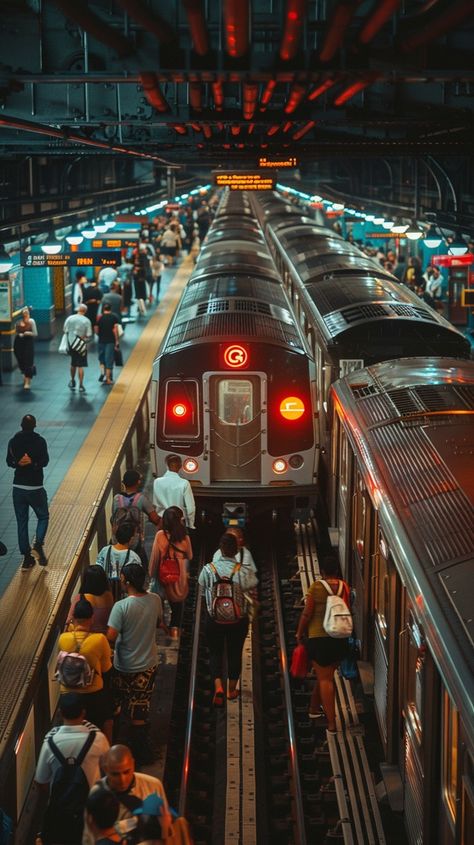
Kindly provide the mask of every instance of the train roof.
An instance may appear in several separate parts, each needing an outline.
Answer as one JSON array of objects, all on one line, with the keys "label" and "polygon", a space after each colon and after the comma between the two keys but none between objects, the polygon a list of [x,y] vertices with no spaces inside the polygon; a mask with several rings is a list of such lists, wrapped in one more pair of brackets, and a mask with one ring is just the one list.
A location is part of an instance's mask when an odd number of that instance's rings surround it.
[{"label": "train roof", "polygon": [[328,250],[327,241],[315,248],[306,249],[304,253],[295,254],[297,249],[287,250],[297,274],[304,284],[329,275],[340,277],[345,274],[362,274],[367,273],[398,282],[395,276],[386,270],[375,260],[362,254],[355,250]]},{"label": "train roof", "polygon": [[196,280],[192,278],[186,289],[165,341],[162,353],[173,352],[183,346],[192,343],[226,340],[233,338],[258,340],[259,343],[271,343],[304,352],[304,344],[298,327],[291,312],[282,286],[249,274],[223,273],[219,276],[210,276]]},{"label": "train roof", "polygon": [[268,277],[280,282],[280,277],[266,245],[240,239],[236,240],[228,240],[204,245],[200,253],[196,266],[190,281],[192,282],[200,276],[212,273],[220,275],[226,272],[230,273],[238,271],[248,272],[252,274],[261,275],[266,278]]},{"label": "train roof", "polygon": [[379,512],[383,532],[411,599],[420,613],[425,633],[447,687],[457,707],[465,713],[472,744],[474,740],[474,591],[472,574],[474,570],[474,362],[442,358],[416,358],[385,362],[354,372],[334,384],[331,389],[345,429],[359,461],[367,489]]},{"label": "train roof", "polygon": [[244,226],[238,221],[234,224],[227,222],[225,226],[214,225],[208,233],[203,241],[203,246],[208,244],[231,240],[244,239],[255,243],[264,244],[265,242],[262,232],[257,226]]}]

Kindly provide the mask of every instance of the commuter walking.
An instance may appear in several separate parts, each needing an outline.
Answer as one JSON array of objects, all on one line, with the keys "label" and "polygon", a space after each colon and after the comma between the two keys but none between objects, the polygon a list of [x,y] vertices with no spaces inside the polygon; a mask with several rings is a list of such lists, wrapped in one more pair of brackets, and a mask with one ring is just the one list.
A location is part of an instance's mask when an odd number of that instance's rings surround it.
[{"label": "commuter walking", "polygon": [[93,786],[86,801],[85,810],[85,824],[92,837],[92,841],[101,845],[107,845],[110,843],[122,843],[123,839],[121,835],[116,832],[115,824],[119,816],[120,806],[120,802],[117,796],[109,790],[104,788],[102,784],[99,783]]},{"label": "commuter walking", "polygon": [[86,315],[88,309],[86,305],[80,304],[77,309],[77,313],[68,317],[64,324],[63,331],[67,338],[67,347],[70,358],[70,381],[68,385],[71,390],[75,390],[76,384],[76,370],[79,378],[79,392],[85,392],[84,382],[84,368],[88,367],[87,348],[87,344],[93,334],[90,320]]},{"label": "commuter walking", "polygon": [[[189,585],[188,566],[193,554],[191,543],[181,519],[182,511],[174,507],[164,510],[162,522],[162,530],[158,531],[155,537],[150,558],[149,573],[156,591],[162,589],[171,608],[170,633],[173,639],[178,639],[181,626],[184,603],[189,591]],[[163,562],[170,559],[175,561],[177,571],[174,575],[172,580],[160,584],[160,567]]]},{"label": "commuter walking", "polygon": [[[6,458],[7,464],[15,470],[13,484],[13,501],[18,531],[18,540],[20,551],[23,556],[22,569],[26,570],[35,565],[37,558],[39,565],[46,566],[48,561],[44,552],[44,545],[49,519],[49,513],[47,495],[43,485],[43,468],[49,463],[49,458],[46,440],[34,431],[36,427],[36,418],[29,413],[21,420],[21,430],[9,441]],[[28,531],[29,513],[31,507],[37,518],[36,534],[32,552]]]},{"label": "commuter walking", "polygon": [[[313,719],[327,718],[328,733],[336,733],[334,674],[341,660],[347,655],[349,641],[345,638],[338,639],[327,635],[323,625],[325,615],[328,592],[321,580],[315,580],[311,586],[306,596],[305,606],[299,621],[296,636],[298,644],[306,639],[306,648],[316,676],[316,680],[311,697],[309,716]],[[338,578],[339,564],[335,557],[327,556],[321,563],[321,575],[336,596],[339,592],[347,607],[349,606],[349,587],[345,582]]]},{"label": "commuter walking", "polygon": [[83,575],[80,588],[80,592],[71,598],[71,604],[66,624],[66,629],[73,620],[75,607],[79,600],[83,597],[87,599],[93,608],[93,613],[90,631],[93,633],[99,633],[106,634],[107,630],[110,611],[113,605],[114,599],[107,576],[102,566],[98,565],[90,565],[85,571]]},{"label": "commuter walking", "polygon": [[16,325],[16,333],[14,343],[14,352],[19,368],[23,375],[23,389],[28,390],[31,386],[31,381],[36,372],[34,361],[34,340],[38,335],[38,333],[35,321],[31,316],[28,308],[23,308],[21,319]]},{"label": "commuter walking", "polygon": [[153,490],[153,501],[156,507],[158,515],[162,516],[166,508],[174,506],[179,507],[183,511],[187,527],[194,530],[195,516],[195,502],[190,483],[187,479],[180,477],[179,473],[182,467],[182,463],[181,458],[177,455],[171,454],[166,457],[167,470],[164,475],[154,481]]},{"label": "commuter walking", "polygon": [[203,567],[199,576],[199,583],[205,591],[207,618],[206,632],[210,658],[210,672],[214,682],[213,706],[220,707],[224,706],[225,696],[223,682],[223,662],[224,650],[227,649],[228,681],[227,699],[232,700],[238,699],[239,691],[237,687],[242,665],[242,649],[247,635],[249,622],[247,612],[245,594],[257,586],[258,580],[254,571],[249,567],[242,567],[237,561],[238,545],[234,535],[227,533],[222,536],[220,547],[222,557],[218,562],[207,564]]},{"label": "commuter walking", "polygon": [[115,350],[119,349],[119,344],[118,329],[119,319],[116,315],[112,313],[110,303],[106,302],[103,306],[102,313],[97,319],[94,330],[98,337],[98,354],[101,373],[98,381],[110,386],[113,382],[112,378]]},{"label": "commuter walking", "polygon": [[144,541],[145,532],[144,527],[144,515],[155,525],[160,526],[161,520],[152,501],[141,490],[143,480],[141,474],[136,470],[128,470],[123,474],[122,487],[123,492],[114,496],[112,507],[112,526],[113,536],[116,537],[116,526],[122,522],[134,525],[134,535],[129,546],[139,557],[143,565],[147,568],[148,562]]},{"label": "commuter walking", "polygon": [[153,762],[154,756],[150,747],[149,728],[149,714],[158,661],[156,638],[156,627],[160,624],[162,617],[162,605],[160,597],[145,590],[146,572],[141,564],[128,563],[123,567],[120,578],[127,597],[115,603],[109,618],[108,641],[115,646],[114,659],[115,672],[112,682],[116,712],[126,719],[131,724],[130,735],[130,743],[135,759],[141,763]]},{"label": "commuter walking", "polygon": [[122,296],[119,281],[114,281],[110,287],[110,291],[104,294],[101,304],[102,312],[103,313],[106,303],[110,303],[111,312],[117,317],[120,324],[122,323],[122,316],[121,312],[122,308]]},{"label": "commuter walking", "polygon": [[87,314],[91,322],[92,326],[95,326],[99,307],[103,294],[101,289],[99,288],[97,280],[91,279],[85,287],[83,288],[82,301],[87,307]]},{"label": "commuter walking", "polygon": [[[103,733],[93,724],[86,721],[83,700],[79,694],[72,692],[60,695],[59,710],[63,724],[53,728],[46,734],[40,753],[35,774],[35,781],[41,792],[48,794],[49,799],[42,825],[41,838],[43,845],[60,842],[69,845],[79,845],[82,839],[83,815],[87,792],[100,776],[100,758],[109,750],[109,742]],[[76,795],[69,793],[69,805],[65,806],[65,796],[61,792],[61,770],[66,760],[75,760],[83,774],[75,777]]]}]

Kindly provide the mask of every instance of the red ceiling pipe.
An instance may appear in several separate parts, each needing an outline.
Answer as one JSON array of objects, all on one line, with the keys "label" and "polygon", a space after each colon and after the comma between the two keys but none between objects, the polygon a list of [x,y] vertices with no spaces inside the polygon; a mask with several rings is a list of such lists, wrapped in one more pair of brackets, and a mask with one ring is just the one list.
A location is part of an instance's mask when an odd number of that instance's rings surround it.
[{"label": "red ceiling pipe", "polygon": [[267,134],[268,136],[272,136],[278,132],[280,128],[280,125],[278,124],[268,127],[270,128],[267,130]]},{"label": "red ceiling pipe", "polygon": [[176,32],[173,29],[160,15],[151,12],[142,0],[118,0],[119,5],[127,12],[130,17],[138,23],[145,29],[156,37],[159,42],[166,44],[177,40]]},{"label": "red ceiling pipe", "polygon": [[361,91],[363,90],[375,81],[374,77],[369,79],[366,78],[355,82],[350,84],[347,88],[338,95],[334,102],[334,106],[338,107],[342,105]]},{"label": "red ceiling pipe", "polygon": [[223,107],[224,99],[223,86],[221,81],[216,81],[211,84],[213,96],[215,107],[217,111],[221,111]]},{"label": "red ceiling pipe", "polygon": [[231,131],[232,135],[236,136],[240,134],[240,126],[238,125],[232,125],[231,127]]},{"label": "red ceiling pipe", "polygon": [[267,83],[262,95],[260,102],[260,110],[264,111],[270,100],[273,94],[273,92],[277,84],[277,80],[270,79]]},{"label": "red ceiling pipe", "polygon": [[197,82],[189,82],[189,103],[191,107],[194,111],[202,111],[202,88],[201,83]]},{"label": "red ceiling pipe", "polygon": [[333,86],[335,85],[336,79],[327,79],[310,92],[307,99],[313,101],[324,93]]},{"label": "red ceiling pipe", "polygon": [[226,46],[228,54],[233,58],[240,58],[248,52],[249,44],[250,0],[225,0],[224,5],[224,23]]},{"label": "red ceiling pipe", "polygon": [[85,3],[78,3],[77,0],[54,0],[55,5],[60,9],[63,14],[96,39],[112,49],[121,57],[131,54],[134,50],[132,43],[117,31],[111,27],[101,18],[92,12],[90,10]]},{"label": "red ceiling pipe", "polygon": [[283,32],[279,55],[281,60],[286,61],[290,60],[294,58],[298,49],[298,44],[301,36],[301,32],[306,18],[307,0],[287,0]]},{"label": "red ceiling pipe", "polygon": [[204,135],[206,139],[210,139],[212,136],[212,131],[211,127],[207,124],[203,124],[203,127],[202,127]]},{"label": "red ceiling pipe", "polygon": [[181,0],[187,16],[194,49],[197,54],[204,57],[209,51],[209,40],[202,0]]},{"label": "red ceiling pipe", "polygon": [[243,117],[247,120],[251,120],[254,114],[258,97],[258,85],[254,83],[243,82]]},{"label": "red ceiling pipe", "polygon": [[179,165],[169,162],[162,158],[152,153],[147,153],[121,146],[115,145],[89,138],[64,130],[55,129],[47,125],[35,123],[18,118],[0,115],[0,126],[33,133],[57,138],[67,142],[76,143],[101,149],[111,153],[116,152],[142,158],[155,160],[174,168],[179,168]]},{"label": "red ceiling pipe", "polygon": [[293,140],[298,140],[305,136],[316,124],[316,122],[312,120],[306,123],[306,124],[293,134]]},{"label": "red ceiling pipe", "polygon": [[426,45],[437,38],[447,33],[474,14],[474,5],[472,0],[459,0],[459,2],[452,2],[436,17],[429,22],[426,22],[423,27],[412,34],[405,37],[400,42],[400,49],[404,52]]},{"label": "red ceiling pipe", "polygon": [[187,129],[185,125],[181,124],[169,124],[170,127],[175,130],[178,134],[182,135],[186,135],[187,133]]},{"label": "red ceiling pipe", "polygon": [[164,112],[169,110],[168,104],[161,91],[157,77],[154,72],[142,72],[139,77],[146,98],[149,104],[159,112]]},{"label": "red ceiling pipe", "polygon": [[255,123],[250,123],[248,126],[248,133],[249,135],[252,134],[255,127]]},{"label": "red ceiling pipe", "polygon": [[287,103],[284,108],[284,113],[289,114],[295,111],[301,103],[305,96],[307,88],[304,84],[295,83],[292,87],[289,94]]},{"label": "red ceiling pipe", "polygon": [[292,127],[293,123],[292,121],[286,121],[282,127],[282,131],[285,133]]},{"label": "red ceiling pipe", "polygon": [[330,17],[322,46],[320,51],[319,58],[321,62],[326,62],[330,61],[341,46],[347,29],[361,0],[340,0]]},{"label": "red ceiling pipe", "polygon": [[202,130],[200,125],[196,123],[191,123],[190,125],[195,132],[201,132]]},{"label": "red ceiling pipe", "polygon": [[400,4],[400,0],[381,0],[364,24],[359,34],[359,40],[362,44],[366,44],[370,42],[376,34],[398,8]]}]

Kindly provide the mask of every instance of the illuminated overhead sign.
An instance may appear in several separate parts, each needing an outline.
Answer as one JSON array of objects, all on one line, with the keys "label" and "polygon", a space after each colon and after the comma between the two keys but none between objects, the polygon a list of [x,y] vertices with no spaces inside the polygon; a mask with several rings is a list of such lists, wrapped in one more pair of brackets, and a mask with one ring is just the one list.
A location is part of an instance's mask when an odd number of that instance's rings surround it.
[{"label": "illuminated overhead sign", "polygon": [[293,156],[288,157],[283,159],[271,160],[264,156],[260,156],[258,160],[258,168],[274,168],[278,169],[289,168],[294,168],[298,166],[297,158]]},{"label": "illuminated overhead sign", "polygon": [[94,267],[115,266],[120,264],[121,258],[120,250],[105,252],[70,252],[51,255],[40,253],[28,254],[30,253],[21,253],[21,266],[26,267],[56,267],[75,266],[82,267]]},{"label": "illuminated overhead sign", "polygon": [[246,348],[238,344],[231,344],[224,351],[224,364],[231,369],[238,369],[242,368],[247,364],[249,355]]},{"label": "illuminated overhead sign", "polygon": [[274,190],[276,185],[276,174],[270,171],[264,174],[257,171],[234,171],[230,172],[218,171],[213,171],[214,183],[217,187],[228,187],[232,190],[251,191],[256,190],[261,191],[270,190]]},{"label": "illuminated overhead sign", "polygon": [[365,240],[382,239],[402,239],[406,238],[405,233],[401,233],[395,234],[388,230],[384,232],[364,232],[364,236]]},{"label": "illuminated overhead sign", "polygon": [[300,398],[293,396],[284,398],[280,404],[280,413],[284,419],[293,421],[298,419],[305,413],[305,407],[303,402]]},{"label": "illuminated overhead sign", "polygon": [[117,236],[110,239],[93,239],[91,242],[91,249],[95,250],[98,249],[112,249],[133,248],[137,246],[138,240],[138,233],[136,238],[131,238],[129,234],[125,237]]}]

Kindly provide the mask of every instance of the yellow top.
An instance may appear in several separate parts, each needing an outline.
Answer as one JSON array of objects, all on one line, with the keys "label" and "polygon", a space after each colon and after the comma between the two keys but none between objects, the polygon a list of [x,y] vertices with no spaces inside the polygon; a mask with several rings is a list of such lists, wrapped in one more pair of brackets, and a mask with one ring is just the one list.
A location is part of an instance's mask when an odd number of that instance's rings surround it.
[{"label": "yellow top", "polygon": [[91,685],[87,687],[80,687],[68,688],[61,684],[61,693],[66,692],[89,693],[97,692],[103,688],[103,684],[102,673],[110,670],[112,666],[110,646],[104,634],[96,633],[88,633],[82,630],[78,630],[70,632],[66,632],[60,635],[58,645],[59,651],[75,652],[80,645],[80,652],[87,660],[89,664],[95,671],[94,679]]}]

